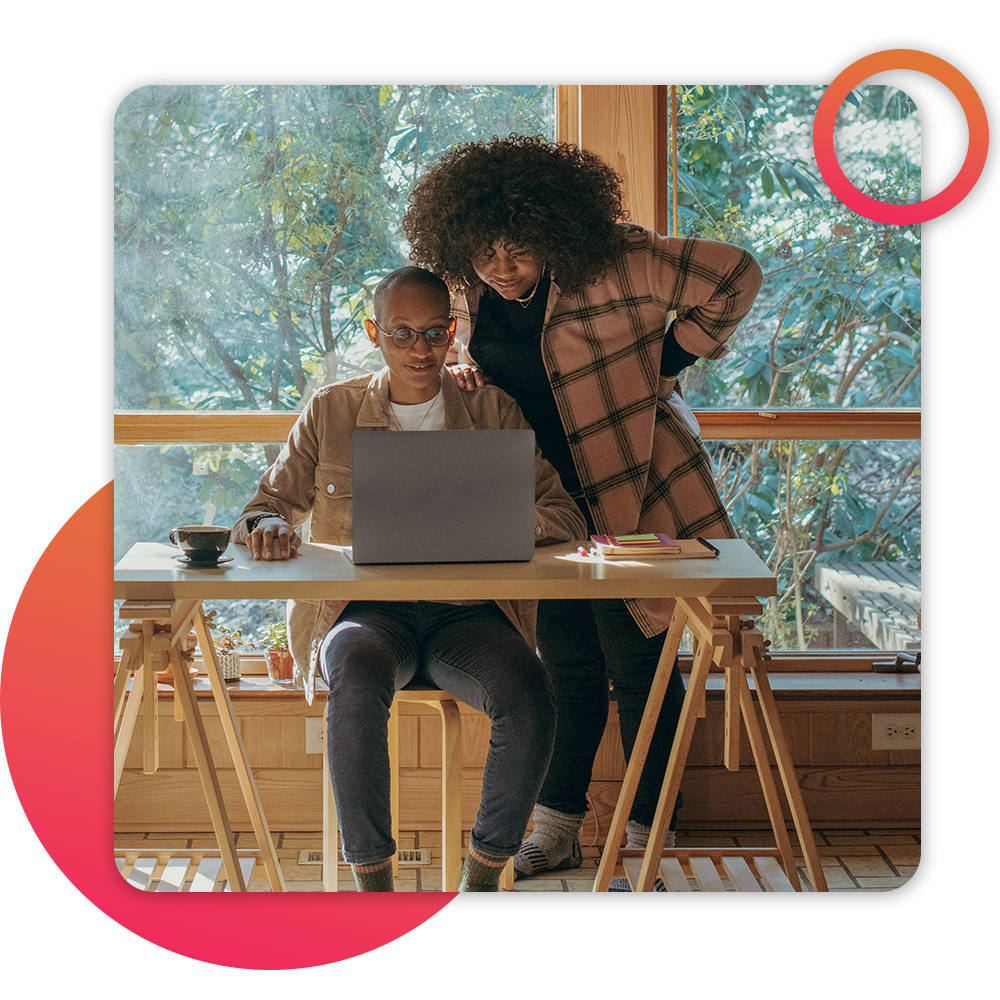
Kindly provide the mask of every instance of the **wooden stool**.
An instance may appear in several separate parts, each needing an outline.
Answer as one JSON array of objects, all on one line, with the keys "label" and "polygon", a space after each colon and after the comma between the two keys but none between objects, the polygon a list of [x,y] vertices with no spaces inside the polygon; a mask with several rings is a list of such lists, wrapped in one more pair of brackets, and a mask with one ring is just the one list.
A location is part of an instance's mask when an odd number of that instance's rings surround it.
[{"label": "wooden stool", "polygon": [[[757,599],[708,598],[678,598],[622,787],[594,884],[594,891],[608,891],[609,882],[620,860],[634,891],[651,891],[659,874],[668,890],[691,888],[676,861],[684,852],[660,850],[673,812],[697,719],[705,717],[705,689],[711,663],[715,662],[725,673],[725,722],[724,763],[728,770],[738,770],[741,720],[746,729],[777,847],[772,850],[717,849],[685,852],[695,876],[712,892],[723,888],[714,863],[718,859],[736,888],[762,887],[745,863],[751,856],[764,886],[775,891],[800,890],[800,883],[768,754],[773,755],[814,892],[828,889],[767,675],[763,637],[753,622],[742,617],[759,615],[763,609]],[[625,851],[620,847],[685,626],[690,629],[695,641],[693,667],[645,852]],[[767,858],[779,865],[784,879],[779,879]],[[758,700],[756,706],[747,679],[752,679]],[[766,727],[766,737],[757,716],[758,705]],[[642,858],[638,868],[627,857]]]},{"label": "wooden stool", "polygon": [[[461,722],[457,699],[447,691],[414,687],[397,691],[390,709],[388,732],[390,777],[391,834],[398,845],[399,831],[399,758],[398,705],[402,702],[423,704],[436,708],[442,723],[442,891],[453,892],[458,890],[462,867],[462,785]],[[337,867],[340,861],[338,838],[339,830],[335,801],[328,766],[324,768],[323,797],[323,885],[326,892],[337,891]],[[501,878],[501,887],[507,891],[513,888],[513,859],[509,859]],[[393,876],[398,875],[399,850],[393,861]],[[324,741],[327,731],[327,708],[324,712]]]},{"label": "wooden stool", "polygon": [[[259,848],[255,853],[263,862],[272,891],[284,891],[285,885],[263,809],[201,605],[199,600],[128,601],[123,602],[118,617],[131,622],[128,633],[119,640],[122,654],[114,679],[114,793],[116,798],[128,750],[140,712],[143,719],[144,773],[151,774],[158,770],[159,744],[157,671],[170,664],[174,681],[174,720],[185,721],[229,887],[236,891],[246,891],[246,880],[234,840],[210,748],[186,660],[182,655],[188,635],[193,627],[202,655],[222,727]],[[131,691],[125,696],[130,675],[132,679]]]}]

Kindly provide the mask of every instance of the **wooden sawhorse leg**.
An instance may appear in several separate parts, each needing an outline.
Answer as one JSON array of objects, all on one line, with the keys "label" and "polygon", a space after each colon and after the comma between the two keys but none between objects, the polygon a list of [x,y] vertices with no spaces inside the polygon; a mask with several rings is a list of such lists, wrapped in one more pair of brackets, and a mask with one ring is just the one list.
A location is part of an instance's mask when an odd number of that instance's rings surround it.
[{"label": "wooden sawhorse leg", "polygon": [[[121,719],[115,741],[115,796],[118,790],[125,759],[140,709],[144,719],[144,771],[154,773],[157,767],[158,736],[156,666],[162,659],[172,665],[175,695],[188,729],[209,812],[232,890],[246,892],[246,886],[191,677],[182,656],[184,642],[193,626],[201,648],[214,699],[272,891],[284,891],[285,885],[273,843],[205,619],[200,601],[155,602],[125,601],[119,612],[120,618],[133,620],[129,634],[121,640],[123,655],[115,683],[115,717]],[[132,690],[122,713],[121,703],[124,693],[123,669],[134,670]]]},{"label": "wooden sawhorse leg", "polygon": [[706,684],[712,661],[725,669],[725,764],[731,771],[739,768],[738,750],[741,720],[746,727],[782,866],[793,888],[800,887],[779,798],[770,767],[767,748],[747,681],[747,671],[752,674],[768,736],[814,890],[827,891],[826,883],[764,666],[763,637],[742,615],[759,615],[762,608],[757,600],[701,599],[678,599],[618,801],[592,891],[606,891],[620,858],[625,827],[655,728],[684,627],[690,628],[695,639],[694,663],[640,873],[633,891],[652,891],[663,854],[662,844],[674,809],[697,718],[703,714]]}]

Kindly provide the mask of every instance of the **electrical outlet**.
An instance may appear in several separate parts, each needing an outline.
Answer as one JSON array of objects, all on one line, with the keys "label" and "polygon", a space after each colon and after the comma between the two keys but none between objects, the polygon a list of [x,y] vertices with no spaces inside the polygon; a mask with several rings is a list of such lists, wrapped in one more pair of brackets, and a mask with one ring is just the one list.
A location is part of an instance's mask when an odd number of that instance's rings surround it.
[{"label": "electrical outlet", "polygon": [[323,717],[305,718],[305,754],[321,754],[325,752],[325,734],[323,728]]},{"label": "electrical outlet", "polygon": [[920,749],[920,713],[872,713],[872,749],[881,750],[911,750]]}]

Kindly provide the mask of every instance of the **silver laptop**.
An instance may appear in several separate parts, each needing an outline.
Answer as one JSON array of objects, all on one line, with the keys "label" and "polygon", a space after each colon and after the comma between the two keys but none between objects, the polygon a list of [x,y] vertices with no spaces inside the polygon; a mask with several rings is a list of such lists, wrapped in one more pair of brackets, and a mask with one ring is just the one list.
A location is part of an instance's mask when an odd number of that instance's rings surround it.
[{"label": "silver laptop", "polygon": [[535,546],[535,435],[531,430],[448,430],[440,431],[355,431],[352,437],[353,475],[352,498],[352,559],[355,564],[434,563],[531,561]]}]

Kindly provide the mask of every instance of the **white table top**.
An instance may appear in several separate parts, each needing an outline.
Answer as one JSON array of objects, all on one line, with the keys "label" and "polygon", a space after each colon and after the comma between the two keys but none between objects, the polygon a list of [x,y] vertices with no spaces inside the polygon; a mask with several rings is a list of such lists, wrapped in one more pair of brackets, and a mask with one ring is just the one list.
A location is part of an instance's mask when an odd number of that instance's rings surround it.
[{"label": "white table top", "polygon": [[254,562],[244,546],[231,543],[225,555],[234,561],[209,569],[191,569],[175,561],[180,550],[166,543],[137,542],[115,567],[114,598],[135,600],[188,599],[289,599],[378,600],[527,599],[653,597],[763,597],[777,595],[776,578],[743,540],[712,540],[721,553],[718,559],[655,559],[612,562],[577,554],[574,544],[539,546],[533,559],[526,563],[452,564],[354,566],[340,546],[305,542],[293,560]]}]

